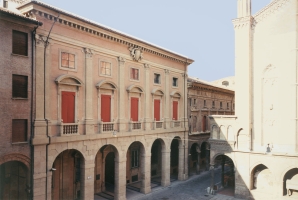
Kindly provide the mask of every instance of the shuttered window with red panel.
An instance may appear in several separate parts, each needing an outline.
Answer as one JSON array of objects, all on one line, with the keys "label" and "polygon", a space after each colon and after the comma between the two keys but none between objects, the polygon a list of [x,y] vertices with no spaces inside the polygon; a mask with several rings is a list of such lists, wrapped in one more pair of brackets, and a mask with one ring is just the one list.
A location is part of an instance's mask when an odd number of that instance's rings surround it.
[{"label": "shuttered window with red panel", "polygon": [[160,100],[156,99],[154,101],[154,118],[156,121],[160,121]]},{"label": "shuttered window with red panel", "polygon": [[132,97],[131,100],[131,117],[132,121],[138,121],[138,103],[139,99],[137,98]]},{"label": "shuttered window with red panel", "polygon": [[110,122],[111,120],[111,95],[101,95],[101,117],[103,122]]},{"label": "shuttered window with red panel", "polygon": [[173,120],[178,120],[178,101],[173,101]]},{"label": "shuttered window with red panel", "polygon": [[74,123],[75,121],[75,92],[70,92],[62,91],[62,117],[63,123]]}]

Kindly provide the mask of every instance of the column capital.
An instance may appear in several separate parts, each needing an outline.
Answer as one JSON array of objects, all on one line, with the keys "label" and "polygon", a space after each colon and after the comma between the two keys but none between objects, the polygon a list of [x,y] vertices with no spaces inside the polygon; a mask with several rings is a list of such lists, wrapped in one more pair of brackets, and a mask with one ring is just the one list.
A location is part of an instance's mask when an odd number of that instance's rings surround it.
[{"label": "column capital", "polygon": [[47,47],[49,44],[50,43],[49,40],[47,42],[47,37],[40,34],[36,34],[35,36],[36,44],[39,46]]},{"label": "column capital", "polygon": [[182,75],[181,73],[182,77],[188,78],[188,74],[186,73],[182,73]]},{"label": "column capital", "polygon": [[145,70],[149,70],[150,69],[150,65],[146,63],[144,63],[144,66]]},{"label": "column capital", "polygon": [[119,65],[124,65],[126,60],[125,59],[125,58],[119,56],[118,59]]},{"label": "column capital", "polygon": [[93,50],[89,48],[83,48],[83,52],[84,52],[87,58],[92,58],[93,54]]},{"label": "column capital", "polygon": [[166,75],[169,75],[170,71],[167,69],[164,70]]}]

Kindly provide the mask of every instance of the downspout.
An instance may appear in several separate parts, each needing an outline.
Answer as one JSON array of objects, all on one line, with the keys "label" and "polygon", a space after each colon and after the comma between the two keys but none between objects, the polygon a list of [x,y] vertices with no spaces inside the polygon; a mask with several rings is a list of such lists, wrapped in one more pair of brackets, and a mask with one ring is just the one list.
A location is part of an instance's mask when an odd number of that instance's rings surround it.
[{"label": "downspout", "polygon": [[59,19],[60,14],[59,12],[57,18],[52,25],[45,42],[44,47],[44,118],[47,123],[46,133],[47,137],[49,140],[48,144],[46,144],[46,200],[48,199],[48,166],[48,146],[50,143],[50,139],[48,131],[48,120],[46,118],[46,98],[45,94],[46,86],[46,48],[48,47],[48,43],[49,37],[51,33],[53,27],[58,19]]},{"label": "downspout", "polygon": [[33,175],[34,157],[34,147],[32,144],[32,140],[34,136],[34,127],[33,123],[34,117],[34,113],[33,113],[35,109],[33,109],[34,103],[34,99],[33,101],[34,95],[34,87],[35,83],[34,79],[35,59],[34,60],[35,52],[35,41],[36,29],[43,24],[38,23],[36,27],[34,27],[34,28],[31,35],[31,60],[32,64],[31,71],[31,111],[30,116],[31,120],[31,124],[30,145],[30,154],[31,160],[30,158],[31,163],[30,168],[30,180],[29,195],[30,195],[29,199],[33,199]]}]

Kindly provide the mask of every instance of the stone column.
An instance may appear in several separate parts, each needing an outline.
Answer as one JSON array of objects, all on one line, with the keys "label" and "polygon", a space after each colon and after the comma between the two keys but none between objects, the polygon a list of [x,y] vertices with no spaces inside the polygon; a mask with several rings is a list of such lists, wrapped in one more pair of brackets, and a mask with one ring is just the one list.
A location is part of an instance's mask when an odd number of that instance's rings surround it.
[{"label": "stone column", "polygon": [[200,152],[201,151],[197,152],[197,158],[196,169],[196,173],[199,174],[200,174]]},{"label": "stone column", "polygon": [[170,150],[162,150],[162,173],[161,184],[164,188],[165,187],[170,185]]},{"label": "stone column", "polygon": [[93,97],[92,92],[94,88],[93,83],[93,57],[92,59],[93,54],[92,50],[87,48],[84,48],[85,58],[85,133],[86,135],[90,134],[94,134],[94,130],[93,111],[93,101],[92,103]]},{"label": "stone column", "polygon": [[[125,200],[126,198],[126,155],[125,158],[120,158],[120,156],[119,157],[118,159],[115,159],[115,180],[114,195],[114,199],[117,200]],[[118,154],[120,155],[120,153]]]},{"label": "stone column", "polygon": [[150,118],[150,113],[152,109],[152,104],[150,107],[150,99],[151,95],[150,86],[150,68],[149,64],[144,64],[145,72],[145,105],[144,107],[145,111],[145,115],[144,124],[145,130],[150,130],[151,128],[152,118]]},{"label": "stone column", "polygon": [[128,105],[124,105],[125,99],[124,101],[125,95],[125,94],[124,77],[125,63],[125,59],[122,57],[118,57],[118,95],[118,131],[125,131],[126,129],[126,125],[127,121],[125,119],[125,107]]},{"label": "stone column", "polygon": [[213,189],[214,187],[214,164],[211,164],[209,169],[211,177],[211,183],[210,188]]},{"label": "stone column", "polygon": [[85,160],[85,164],[81,164],[81,183],[80,187],[81,195],[81,199],[87,200],[95,198],[94,197],[94,171],[95,165],[94,160]]},{"label": "stone column", "polygon": [[169,88],[170,88],[169,71],[170,70],[165,69],[165,88],[164,101],[165,103],[164,110],[165,108],[164,113],[164,119],[165,127],[166,129],[170,128],[170,120],[171,122],[170,115],[170,104],[171,106],[170,99],[171,99],[170,94]]},{"label": "stone column", "polygon": [[184,163],[184,146],[180,140],[181,144],[179,146],[179,154],[178,169],[178,180],[184,180],[184,171],[183,167]]},{"label": "stone column", "polygon": [[151,159],[151,155],[152,154],[148,155],[143,154],[142,156],[141,154],[141,181],[142,179],[141,192],[145,194],[152,192],[151,191]]}]

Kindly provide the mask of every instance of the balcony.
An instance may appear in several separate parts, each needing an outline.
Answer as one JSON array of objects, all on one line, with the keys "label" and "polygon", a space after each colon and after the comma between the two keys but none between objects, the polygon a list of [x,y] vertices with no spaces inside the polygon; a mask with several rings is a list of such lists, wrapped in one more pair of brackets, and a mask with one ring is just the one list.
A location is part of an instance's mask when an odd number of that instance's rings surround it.
[{"label": "balcony", "polygon": [[130,131],[141,130],[142,128],[142,123],[139,121],[130,121],[129,124],[129,129]]},{"label": "balcony", "polygon": [[163,127],[163,121],[158,121],[154,120],[153,124],[153,128],[154,130],[158,129],[162,129]]},{"label": "balcony", "polygon": [[99,133],[111,132],[115,130],[116,128],[116,124],[113,122],[100,122],[99,125]]},{"label": "balcony", "polygon": [[170,127],[175,128],[181,127],[181,122],[178,120],[173,120],[172,122],[172,126]]},{"label": "balcony", "polygon": [[77,135],[79,130],[79,126],[78,128],[79,124],[77,123],[65,123],[61,122],[60,127],[60,135],[62,136],[66,136]]}]

